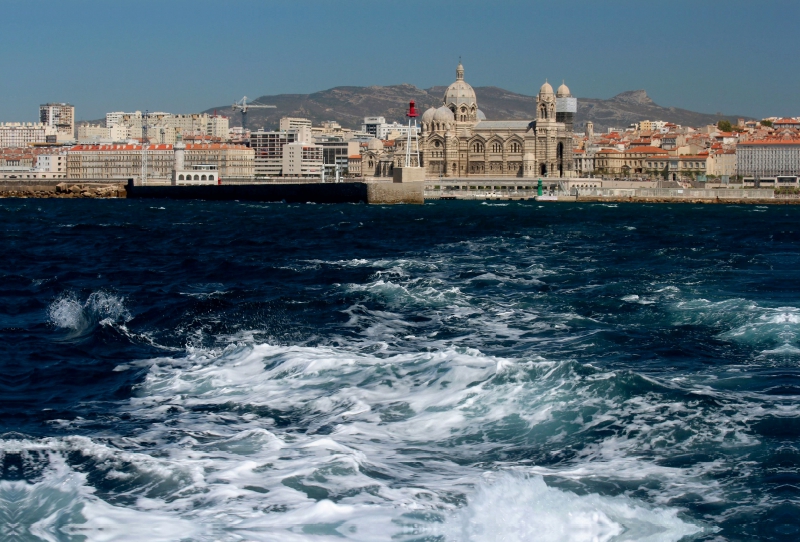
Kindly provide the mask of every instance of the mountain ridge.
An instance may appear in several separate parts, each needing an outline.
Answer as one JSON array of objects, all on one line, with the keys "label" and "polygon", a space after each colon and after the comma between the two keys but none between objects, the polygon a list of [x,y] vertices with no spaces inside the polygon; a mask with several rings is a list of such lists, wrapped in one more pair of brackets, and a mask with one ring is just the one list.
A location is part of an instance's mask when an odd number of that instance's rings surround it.
[{"label": "mountain ridge", "polygon": [[[387,86],[341,86],[306,94],[265,95],[253,100],[262,104],[277,105],[276,109],[252,109],[248,111],[248,128],[276,129],[280,118],[286,116],[310,118],[315,125],[328,120],[337,121],[345,128],[359,128],[364,116],[384,116],[388,122],[404,122],[408,101],[415,100],[419,111],[441,106],[446,86],[438,86],[422,89],[407,83]],[[722,119],[734,122],[739,118],[752,118],[745,116],[712,114],[696,112],[681,108],[660,106],[653,101],[644,89],[622,92],[608,99],[578,98],[578,110],[575,121],[576,130],[582,130],[586,122],[592,121],[597,132],[612,127],[624,128],[640,120],[663,120],[686,126],[701,126],[715,123]],[[498,87],[475,87],[479,106],[489,120],[525,120],[535,118],[535,97],[517,93]],[[229,105],[210,107],[204,113],[216,112],[231,116],[231,126],[241,126],[241,114],[232,112]]]}]

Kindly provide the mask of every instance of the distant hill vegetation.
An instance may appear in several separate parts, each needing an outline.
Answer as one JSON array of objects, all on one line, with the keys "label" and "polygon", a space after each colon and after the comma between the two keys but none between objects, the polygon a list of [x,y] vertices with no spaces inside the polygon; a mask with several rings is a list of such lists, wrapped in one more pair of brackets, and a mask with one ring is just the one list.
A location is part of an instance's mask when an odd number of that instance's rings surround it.
[{"label": "distant hill vegetation", "polygon": [[[252,109],[248,111],[248,127],[252,129],[263,128],[276,129],[281,116],[308,117],[316,125],[324,121],[333,120],[348,128],[360,128],[364,116],[383,116],[389,121],[405,122],[405,113],[409,100],[415,100],[421,112],[432,106],[440,107],[446,87],[442,86],[421,89],[409,84],[370,87],[343,86],[309,94],[285,94],[259,97],[256,101],[262,104],[276,105],[276,109]],[[578,110],[576,120],[576,130],[582,130],[587,121],[593,121],[596,131],[603,131],[609,127],[625,127],[642,120],[664,120],[687,126],[699,126],[714,124],[723,119],[735,122],[739,116],[700,113],[678,108],[660,106],[653,102],[644,90],[635,90],[621,93],[609,99],[578,98]],[[489,120],[523,120],[535,118],[535,98],[496,87],[475,87],[479,106]],[[231,117],[231,126],[241,126],[241,114],[232,112],[228,103],[207,109],[207,113],[217,112]]]}]

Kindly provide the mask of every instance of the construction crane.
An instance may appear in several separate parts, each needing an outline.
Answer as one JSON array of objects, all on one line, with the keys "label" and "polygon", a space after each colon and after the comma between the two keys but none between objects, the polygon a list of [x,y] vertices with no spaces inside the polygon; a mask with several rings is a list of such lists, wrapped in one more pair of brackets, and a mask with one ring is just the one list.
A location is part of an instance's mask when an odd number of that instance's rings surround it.
[{"label": "construction crane", "polygon": [[277,108],[273,105],[266,105],[254,103],[252,102],[248,103],[245,95],[241,100],[234,102],[232,106],[232,111],[234,112],[240,109],[242,117],[242,126],[243,130],[246,130],[246,115],[249,108]]}]

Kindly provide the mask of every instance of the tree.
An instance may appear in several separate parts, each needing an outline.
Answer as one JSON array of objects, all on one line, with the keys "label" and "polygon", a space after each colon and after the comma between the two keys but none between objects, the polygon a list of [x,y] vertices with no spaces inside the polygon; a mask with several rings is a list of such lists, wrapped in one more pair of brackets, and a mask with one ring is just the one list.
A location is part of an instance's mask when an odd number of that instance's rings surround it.
[{"label": "tree", "polygon": [[732,130],[732,126],[729,120],[720,120],[717,125],[718,129],[723,132],[731,132]]},{"label": "tree", "polygon": [[773,125],[772,121],[766,119],[759,122],[763,126],[768,127],[772,127]]}]

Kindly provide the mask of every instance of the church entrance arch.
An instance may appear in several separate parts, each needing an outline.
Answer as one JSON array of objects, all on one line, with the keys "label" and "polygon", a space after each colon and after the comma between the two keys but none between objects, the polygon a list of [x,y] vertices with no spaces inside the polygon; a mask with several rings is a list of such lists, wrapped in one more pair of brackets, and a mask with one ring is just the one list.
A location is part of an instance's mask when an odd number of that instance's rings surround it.
[{"label": "church entrance arch", "polygon": [[540,175],[545,176],[547,175],[547,166],[545,163],[541,163],[543,164],[540,164]]}]

